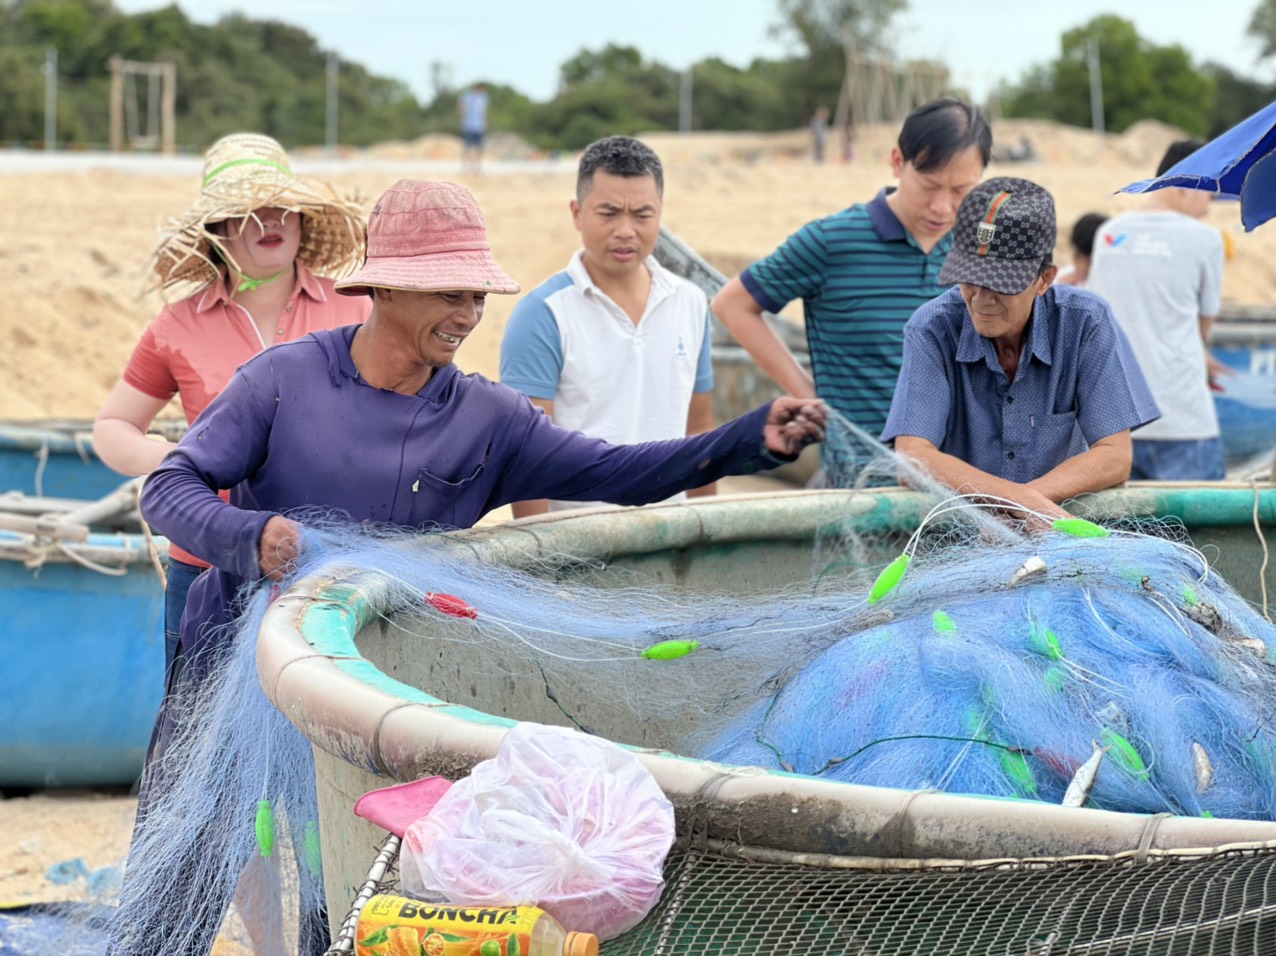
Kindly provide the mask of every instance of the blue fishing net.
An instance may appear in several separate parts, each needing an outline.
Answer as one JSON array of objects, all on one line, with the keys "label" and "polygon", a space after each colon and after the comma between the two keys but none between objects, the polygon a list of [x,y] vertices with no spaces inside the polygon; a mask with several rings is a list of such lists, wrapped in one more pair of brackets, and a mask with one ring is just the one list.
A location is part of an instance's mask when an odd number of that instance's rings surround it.
[{"label": "blue fishing net", "polygon": [[[832,522],[814,541],[799,583],[744,594],[681,590],[574,555],[543,556],[520,569],[486,561],[465,540],[437,534],[379,533],[312,519],[292,579],[371,574],[389,583],[384,622],[368,640],[420,648],[394,676],[441,698],[499,711],[504,704],[474,686],[536,687],[547,718],[616,739],[711,759],[862,784],[1079,804],[1124,811],[1276,819],[1276,628],[1235,593],[1171,524],[1061,523],[946,492],[908,543],[877,540],[856,530],[856,521]],[[238,893],[246,923],[287,951],[304,950],[322,901],[311,746],[268,702],[257,681],[254,643],[269,598],[262,590],[249,595],[212,680],[184,690],[175,702],[183,729],[164,757],[164,781],[131,850],[124,892],[103,933],[85,933],[58,952],[100,952],[104,935],[128,952],[201,950]],[[848,463],[835,482],[870,486],[894,479],[901,465],[870,441],[829,459]],[[331,901],[339,916],[350,901]]]},{"label": "blue fishing net", "polygon": [[[1014,547],[983,549],[963,561],[914,559],[897,587],[877,604],[889,619],[865,629],[846,628],[843,637],[789,678],[772,698],[760,700],[706,748],[703,755],[722,761],[771,767],[861,784],[1061,801],[1071,780],[1096,750],[1102,753],[1088,803],[1111,810],[1276,819],[1276,672],[1270,650],[1276,631],[1203,564],[1200,555],[1171,541],[1139,534],[1087,539],[1052,532]],[[1032,572],[1010,583],[1026,564]]]}]

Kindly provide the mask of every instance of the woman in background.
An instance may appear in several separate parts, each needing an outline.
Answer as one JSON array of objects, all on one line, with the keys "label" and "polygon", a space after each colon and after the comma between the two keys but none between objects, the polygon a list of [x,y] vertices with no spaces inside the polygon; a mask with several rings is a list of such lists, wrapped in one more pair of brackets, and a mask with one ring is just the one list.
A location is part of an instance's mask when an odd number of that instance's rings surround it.
[{"label": "woman in background", "polygon": [[[187,214],[171,222],[150,263],[152,284],[169,301],[142,335],[122,375],[101,408],[93,429],[95,451],[111,468],[130,476],[149,475],[176,444],[147,432],[155,418],[176,395],[189,425],[223,389],[239,366],[271,346],[316,331],[363,323],[372,301],[335,294],[334,280],[346,276],[362,263],[367,227],[359,205],[324,186],[296,179],[281,144],[262,134],[236,133],[218,140],[207,152],[199,197]],[[270,901],[278,895],[277,876],[257,858],[245,869],[235,900],[257,956],[275,956],[285,951],[279,914]],[[165,606],[165,704],[181,670],[180,627],[190,585],[210,564],[170,543]],[[308,951],[323,950],[327,934],[320,914],[312,914],[303,931]],[[154,784],[144,781],[139,797],[136,828],[143,828]],[[144,777],[153,774],[163,745],[153,734]],[[128,870],[149,865],[130,853],[123,892],[130,893],[136,882]]]},{"label": "woman in background", "polygon": [[[362,263],[366,225],[358,205],[325,187],[294,178],[286,152],[273,138],[241,132],[221,138],[207,152],[199,198],[185,215],[171,222],[151,261],[151,286],[171,300],[145,330],[122,375],[101,408],[93,429],[94,449],[107,465],[127,476],[149,475],[175,444],[147,431],[161,410],[177,395],[189,425],[227,384],[237,367],[268,347],[319,330],[361,323],[370,311],[371,301],[334,294],[333,282]],[[165,614],[166,674],[172,669],[188,588],[209,563],[175,546],[170,546]]]}]

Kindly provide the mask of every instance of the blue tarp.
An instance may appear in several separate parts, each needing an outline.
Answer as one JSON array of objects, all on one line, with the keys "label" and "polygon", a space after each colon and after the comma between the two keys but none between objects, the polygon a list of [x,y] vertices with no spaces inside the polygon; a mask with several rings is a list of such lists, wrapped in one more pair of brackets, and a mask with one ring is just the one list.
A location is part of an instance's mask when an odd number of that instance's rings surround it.
[{"label": "blue tarp", "polygon": [[1141,181],[1125,186],[1122,192],[1141,193],[1167,187],[1189,188],[1217,193],[1220,198],[1240,199],[1243,225],[1248,232],[1276,215],[1276,162],[1273,158],[1273,149],[1276,145],[1276,101],[1208,143],[1156,178]]}]

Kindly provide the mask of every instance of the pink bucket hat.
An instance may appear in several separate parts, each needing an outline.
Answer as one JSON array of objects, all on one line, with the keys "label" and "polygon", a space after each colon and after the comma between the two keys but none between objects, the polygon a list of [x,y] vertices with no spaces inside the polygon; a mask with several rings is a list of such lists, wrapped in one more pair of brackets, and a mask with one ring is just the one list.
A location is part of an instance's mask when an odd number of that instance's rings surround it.
[{"label": "pink bucket hat", "polygon": [[492,257],[482,214],[472,194],[464,187],[451,183],[404,179],[391,186],[378,201],[370,214],[366,258],[362,269],[335,284],[338,291],[350,295],[366,294],[371,286],[412,291],[473,291],[509,294],[518,293],[519,285],[498,266]]}]

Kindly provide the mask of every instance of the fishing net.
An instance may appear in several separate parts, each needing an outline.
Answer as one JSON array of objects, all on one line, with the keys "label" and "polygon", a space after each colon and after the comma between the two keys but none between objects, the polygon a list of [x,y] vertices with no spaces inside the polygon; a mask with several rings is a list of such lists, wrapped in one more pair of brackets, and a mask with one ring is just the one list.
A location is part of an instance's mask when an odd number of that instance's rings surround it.
[{"label": "fishing net", "polygon": [[[1223,582],[1172,523],[1056,520],[996,502],[941,492],[912,535],[886,531],[849,513],[793,547],[772,581],[691,591],[653,573],[621,570],[605,559],[566,554],[508,563],[490,561],[465,538],[358,530],[311,516],[296,577],[339,578],[354,569],[383,583],[382,621],[359,634],[359,652],[391,676],[449,701],[512,717],[569,725],[628,744],[843,781],[1085,805],[1128,812],[1276,819],[1276,629]],[[165,788],[148,812],[128,862],[133,871],[106,931],[115,940],[164,939],[163,951],[198,951],[229,905],[249,859],[261,870],[252,899],[287,916],[287,939],[310,952],[305,918],[322,907],[310,745],[270,706],[255,677],[255,637],[269,597],[252,594],[213,680],[179,697],[184,730],[164,757]],[[917,903],[897,904],[933,928],[889,943],[852,931],[846,952],[916,951],[936,939],[955,892],[946,877],[893,876],[879,885],[918,880]],[[902,465],[846,423],[834,422],[827,459],[838,483],[868,487],[896,479]],[[839,933],[848,920],[879,920],[885,911],[855,904],[859,886],[833,890],[838,873],[812,876],[806,948]],[[701,864],[681,856],[693,894],[733,896],[743,864]],[[1065,933],[1087,908],[1051,909],[1026,888],[1020,932]],[[669,881],[682,901],[676,939],[699,946],[680,869]],[[1118,939],[1133,929],[1103,917],[1090,939]],[[787,879],[800,896],[807,876],[779,873],[767,887],[772,896]],[[995,894],[997,875],[977,874],[972,884]],[[1026,952],[1027,941],[1011,934],[1001,952]],[[657,914],[635,932],[649,935],[664,925]],[[930,487],[904,467],[910,485]]]}]

